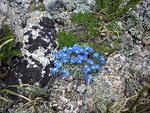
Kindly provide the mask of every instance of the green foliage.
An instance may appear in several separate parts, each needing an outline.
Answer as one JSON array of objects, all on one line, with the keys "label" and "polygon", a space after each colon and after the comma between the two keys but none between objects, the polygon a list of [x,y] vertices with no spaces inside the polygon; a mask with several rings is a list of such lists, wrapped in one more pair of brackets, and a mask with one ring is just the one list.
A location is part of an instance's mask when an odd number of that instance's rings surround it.
[{"label": "green foliage", "polygon": [[[121,28],[117,25],[117,23],[113,21],[108,23],[106,23],[98,18],[97,18],[96,14],[86,13],[76,13],[71,16],[71,20],[76,23],[79,24],[83,25],[87,28],[87,32],[83,33],[78,37],[79,39],[78,41],[82,43],[86,43],[88,44],[98,52],[101,52],[99,53],[104,54],[106,52],[111,53],[115,51],[118,47],[121,42],[117,41],[118,40],[120,40],[119,37],[119,36],[122,32]],[[113,40],[109,39],[116,45],[113,47],[111,46],[108,40],[106,40],[106,36],[107,37],[110,37],[112,35],[116,35],[118,38],[112,39]],[[101,38],[101,35],[104,35],[105,38]],[[103,41],[104,39],[105,39],[105,41]]]},{"label": "green foliage", "polygon": [[98,18],[96,14],[88,13],[74,13],[71,17],[72,22],[74,22],[78,24],[82,24],[82,25],[86,26],[87,30],[88,30],[89,34],[93,36],[93,35],[95,36],[101,34],[99,33],[103,33],[103,31],[107,31],[112,33],[110,34],[116,34],[117,32],[119,33],[121,32],[121,28],[117,25],[115,21],[107,22],[104,21],[99,18]]},{"label": "green foliage", "polygon": [[99,21],[97,19],[95,14],[89,13],[74,13],[73,15],[72,13],[72,18],[70,19],[74,22],[75,22],[79,24],[83,24],[87,26],[92,25],[90,24],[95,24],[93,25],[94,27],[98,26]]},{"label": "green foliage", "polygon": [[59,32],[58,35],[58,41],[57,39],[59,46],[59,48],[61,48],[65,46],[70,47],[68,46],[73,46],[73,45],[78,43],[77,38],[75,35],[70,32],[66,32],[62,31],[63,32]]},{"label": "green foliage", "polygon": [[101,25],[99,20],[98,19],[97,17],[96,19],[96,15],[91,13],[75,13],[71,16],[71,20],[76,23],[79,24],[85,25],[86,26],[88,30],[91,35],[98,35],[99,34],[99,30],[98,29]]},{"label": "green foliage", "polygon": [[[125,3],[125,1],[121,0],[96,0],[96,6],[100,11],[101,12],[89,13],[75,13],[71,15],[71,21],[78,24],[82,25],[86,27],[87,32],[81,34],[78,38],[79,43],[86,43],[90,45],[92,47],[99,52],[103,53],[102,54],[106,52],[110,53],[113,52],[118,49],[119,44],[120,46],[121,40],[119,37],[123,31],[117,23],[116,19],[121,16],[127,11],[141,1],[142,0],[132,0],[126,1],[126,3],[123,7],[123,3]],[[63,32],[62,37],[67,37],[66,39],[69,39],[69,40],[65,40],[65,39],[65,38],[61,38],[62,40],[58,43],[66,43],[64,44],[59,46],[61,47],[66,46],[70,46],[69,43],[73,41],[71,41],[70,42],[69,36],[71,34],[64,34]],[[117,39],[112,37],[116,36],[119,38]],[[71,44],[72,45],[75,43]],[[113,46],[111,45],[114,44]],[[64,35],[66,36],[63,36]]]},{"label": "green foliage", "polygon": [[[102,54],[106,52],[110,53],[113,52],[118,49],[119,44],[120,46],[121,40],[119,37],[120,36],[123,30],[120,27],[117,23],[116,19],[121,16],[127,11],[141,1],[142,0],[130,0],[125,3],[127,4],[123,6],[123,2],[126,2],[122,0],[96,0],[96,4],[97,8],[102,12],[88,13],[75,13],[71,15],[71,18],[72,22],[86,26],[87,32],[82,34],[81,35],[79,38],[79,42],[86,43],[87,43],[99,52],[103,53]],[[113,37],[116,36],[119,38],[111,38],[109,37]],[[113,46],[111,45],[114,44]],[[101,38],[102,37],[104,38]]]},{"label": "green foliage", "polygon": [[121,0],[96,0],[96,4],[97,8],[101,10],[104,15],[111,21],[121,16],[131,8],[132,8],[142,0],[130,0],[126,2],[128,3],[124,6],[122,6],[122,3],[125,1]]},{"label": "green foliage", "polygon": [[11,59],[13,56],[20,56],[21,55],[21,51],[19,50],[13,50],[13,48],[15,41],[14,42],[15,35],[9,28],[7,25],[3,25],[1,31],[2,31],[0,39],[0,62],[7,62],[8,63]]},{"label": "green foliage", "polygon": [[112,14],[117,12],[121,3],[122,0],[96,0],[96,4],[97,8],[103,11],[103,13],[105,13],[107,15]]}]

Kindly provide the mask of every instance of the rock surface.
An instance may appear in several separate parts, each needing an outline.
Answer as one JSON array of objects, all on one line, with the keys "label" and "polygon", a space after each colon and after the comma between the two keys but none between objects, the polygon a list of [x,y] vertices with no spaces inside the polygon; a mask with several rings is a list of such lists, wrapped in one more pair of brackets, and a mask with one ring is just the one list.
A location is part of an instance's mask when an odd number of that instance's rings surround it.
[{"label": "rock surface", "polygon": [[137,6],[137,10],[136,10],[139,14],[141,19],[145,21],[146,22],[150,22],[150,1],[149,0],[145,0],[143,1],[139,4]]},{"label": "rock surface", "polygon": [[[91,12],[91,7],[95,2],[92,0],[36,0],[35,2],[37,3],[42,1],[46,8],[46,11],[36,11],[31,8],[31,0],[9,0],[9,2],[4,2],[4,0],[0,0],[0,26],[4,23],[9,25],[15,32],[16,36],[16,48],[20,48],[22,51],[22,56],[13,60],[12,64],[7,68],[7,74],[10,75],[0,81],[0,85],[4,86],[8,85],[17,84],[32,84],[37,85],[41,87],[45,87],[48,92],[49,96],[49,101],[43,100],[39,106],[42,113],[46,113],[54,111],[60,113],[89,113],[96,112],[95,103],[99,109],[103,109],[104,105],[105,105],[107,100],[110,100],[114,102],[118,101],[122,98],[131,96],[136,93],[136,88],[130,88],[133,86],[131,85],[141,87],[146,82],[150,81],[150,58],[149,37],[150,31],[149,18],[149,1],[145,0],[137,6],[137,10],[133,10],[127,13],[131,16],[122,18],[120,22],[122,26],[126,32],[121,36],[122,41],[121,45],[120,50],[115,53],[108,55],[107,62],[105,66],[103,71],[99,72],[94,78],[94,82],[90,84],[86,84],[82,79],[76,79],[72,77],[64,80],[57,76],[50,76],[50,69],[52,66],[52,62],[54,59],[54,54],[57,50],[57,44],[56,40],[57,36],[57,30],[63,30],[67,28],[80,32],[80,30],[84,32],[84,28],[79,28],[70,21],[69,16],[74,12]],[[19,104],[15,105],[8,110],[11,113],[19,113],[13,111],[25,103],[20,102]],[[32,106],[21,109],[21,113],[32,113]]]},{"label": "rock surface", "polygon": [[[17,45],[22,47],[20,47],[22,51],[22,57],[18,59],[15,60],[10,66],[8,71],[8,75],[10,74],[12,75],[7,77],[9,78],[5,78],[7,83],[10,79],[11,82],[8,83],[12,84],[10,83],[19,84],[34,84],[39,85],[42,87],[46,85],[50,79],[50,71],[51,63],[54,59],[54,53],[56,52],[57,44],[55,40],[56,40],[56,32],[54,20],[49,17],[46,13],[37,12],[37,14],[32,17],[28,19],[26,27],[23,30],[23,37],[19,39],[18,40]],[[16,80],[12,80],[12,76],[14,79]]]}]

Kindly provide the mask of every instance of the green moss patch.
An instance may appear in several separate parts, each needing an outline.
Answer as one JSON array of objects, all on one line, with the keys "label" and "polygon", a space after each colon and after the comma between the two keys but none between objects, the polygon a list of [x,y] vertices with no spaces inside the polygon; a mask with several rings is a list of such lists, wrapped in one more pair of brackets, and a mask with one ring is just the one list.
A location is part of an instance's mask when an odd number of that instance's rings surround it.
[{"label": "green moss patch", "polygon": [[58,39],[57,39],[59,46],[59,48],[61,48],[65,46],[69,47],[70,46],[74,45],[74,44],[78,43],[77,37],[73,34],[70,32],[66,32],[62,31],[58,33]]}]

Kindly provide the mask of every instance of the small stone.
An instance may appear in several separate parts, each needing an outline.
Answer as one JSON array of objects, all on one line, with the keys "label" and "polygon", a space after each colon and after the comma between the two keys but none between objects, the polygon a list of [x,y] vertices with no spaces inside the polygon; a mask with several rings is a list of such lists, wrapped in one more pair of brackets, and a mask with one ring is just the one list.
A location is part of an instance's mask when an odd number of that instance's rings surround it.
[{"label": "small stone", "polygon": [[0,7],[1,5],[0,10],[1,11],[4,13],[7,13],[8,9],[8,6],[5,4],[1,2],[0,3]]},{"label": "small stone", "polygon": [[150,38],[146,39],[142,39],[142,41],[143,45],[147,46],[150,45]]},{"label": "small stone", "polygon": [[60,99],[64,104],[68,103],[69,100],[66,98],[62,96],[61,95]]},{"label": "small stone", "polygon": [[81,85],[77,87],[77,91],[80,93],[84,93],[86,89],[86,88],[85,84],[81,84]]}]

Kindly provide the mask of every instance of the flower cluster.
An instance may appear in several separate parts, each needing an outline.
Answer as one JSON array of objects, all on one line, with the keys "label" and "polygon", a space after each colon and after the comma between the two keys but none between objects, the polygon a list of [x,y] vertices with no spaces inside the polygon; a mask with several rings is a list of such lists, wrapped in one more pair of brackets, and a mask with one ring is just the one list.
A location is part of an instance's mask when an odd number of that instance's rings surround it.
[{"label": "flower cluster", "polygon": [[77,44],[76,44],[71,47],[63,47],[63,49],[59,50],[55,55],[54,68],[52,69],[52,73],[53,75],[60,74],[61,77],[66,78],[69,76],[70,76],[70,70],[72,69],[65,68],[67,64],[68,65],[72,65],[76,66],[80,65],[80,68],[82,65],[82,74],[81,74],[84,78],[87,83],[90,83],[93,79],[93,73],[97,73],[95,72],[102,70],[102,64],[103,66],[106,62],[106,59],[102,56],[98,55],[100,54],[96,52],[89,46],[81,46]]}]

